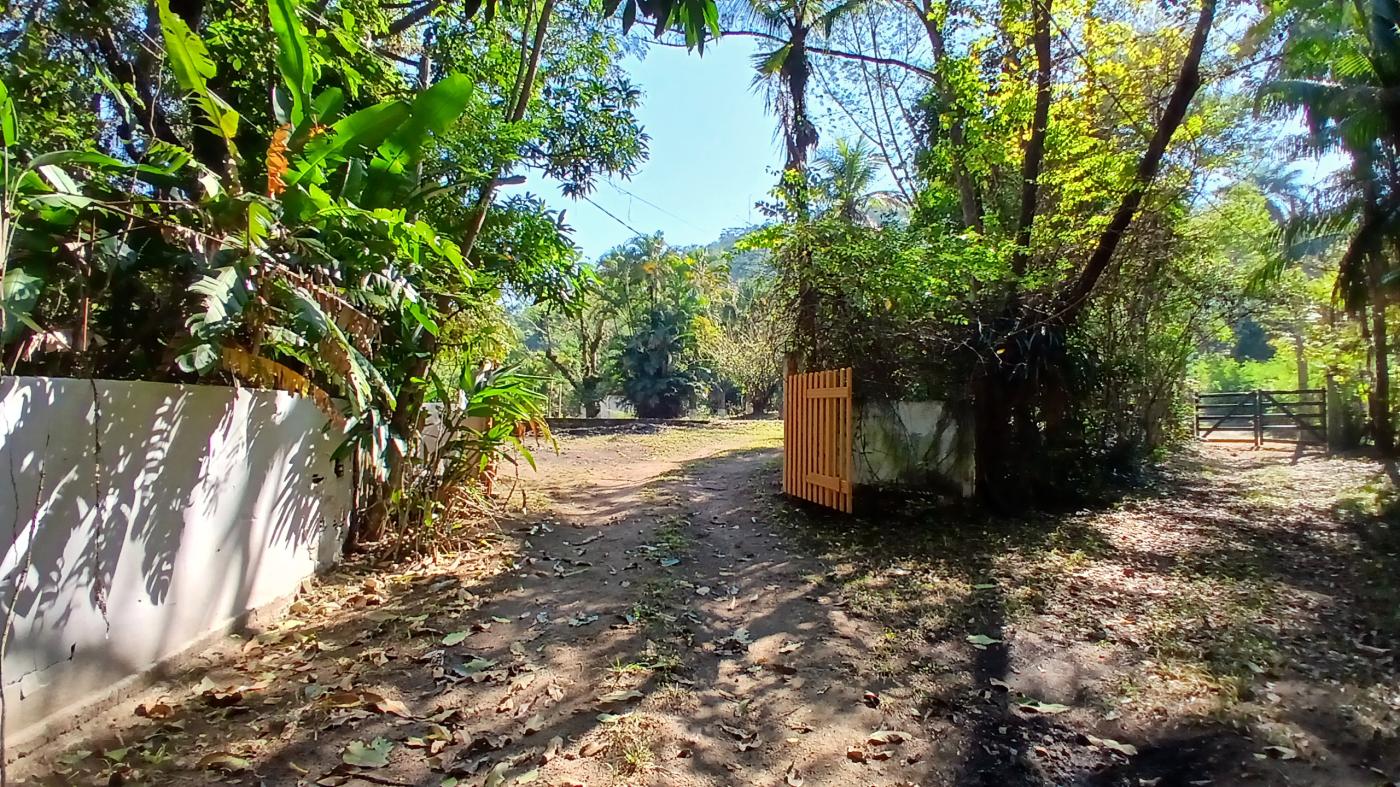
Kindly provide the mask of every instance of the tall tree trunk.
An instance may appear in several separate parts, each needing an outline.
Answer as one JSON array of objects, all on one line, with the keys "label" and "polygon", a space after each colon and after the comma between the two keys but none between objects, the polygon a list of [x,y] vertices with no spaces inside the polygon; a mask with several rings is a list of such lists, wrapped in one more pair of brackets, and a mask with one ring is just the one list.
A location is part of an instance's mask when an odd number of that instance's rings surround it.
[{"label": "tall tree trunk", "polygon": [[1012,262],[1012,270],[1018,277],[1025,274],[1031,257],[1030,248],[1033,226],[1037,210],[1039,178],[1043,162],[1052,90],[1050,23],[1051,0],[1033,2],[1033,35],[1037,66],[1037,87],[1031,134],[1023,158],[1021,201],[1017,227],[1016,246]]},{"label": "tall tree trunk", "polygon": [[751,395],[748,402],[751,417],[756,418],[760,417],[767,409],[774,393],[772,389],[762,390]]},{"label": "tall tree trunk", "polygon": [[[1054,484],[1039,423],[1044,421],[1047,432],[1063,431],[1070,424],[1066,416],[1070,403],[1062,368],[1064,360],[1059,350],[1112,261],[1120,241],[1132,223],[1175,132],[1183,121],[1201,84],[1200,63],[1216,11],[1217,0],[1203,0],[1187,53],[1154,133],[1138,164],[1134,179],[1078,277],[1065,288],[1048,313],[1022,313],[1012,297],[1012,312],[1005,316],[1005,334],[979,355],[974,390],[976,405],[976,469],[980,493],[992,504],[1005,506],[1009,497],[1027,499],[1035,497],[1037,478]],[[1048,12],[1035,18],[1037,28],[1049,26]],[[1026,370],[1040,369],[1035,379],[1029,379]],[[1034,218],[1033,214],[1017,230],[1026,230]],[[1029,165],[1024,172],[1034,174]]]},{"label": "tall tree trunk", "polygon": [[1371,307],[1371,321],[1370,330],[1375,374],[1371,393],[1370,404],[1374,440],[1377,450],[1386,455],[1392,454],[1395,448],[1393,423],[1391,416],[1387,321],[1387,296],[1384,285],[1384,265],[1378,253],[1368,254],[1367,275]]},{"label": "tall tree trunk", "polygon": [[1300,390],[1309,388],[1309,372],[1308,363],[1305,353],[1305,342],[1304,327],[1300,325],[1294,335],[1294,343],[1295,359],[1297,370],[1297,386]]},{"label": "tall tree trunk", "polygon": [[[532,98],[544,47],[556,0],[545,0],[536,29],[524,72],[514,96],[515,101],[507,121],[512,124],[522,121]],[[469,257],[484,225],[501,172],[499,165],[483,186],[474,205],[473,213],[461,246],[463,257]]]},{"label": "tall tree trunk", "polygon": [[[982,208],[975,184],[966,165],[966,145],[965,124],[959,110],[951,109],[948,133],[952,148],[952,167],[959,198],[959,204],[963,227],[983,231]],[[926,2],[923,6],[911,5],[919,16],[929,39],[934,60],[934,87],[940,99],[951,105],[954,97],[939,68],[946,56],[946,44],[932,2]]]},{"label": "tall tree trunk", "polygon": [[[403,449],[390,452],[387,478],[366,515],[364,526],[353,536],[358,540],[377,540],[383,536],[393,496],[403,485],[408,455],[418,443],[421,423],[421,412],[426,393],[425,381],[438,349],[438,338],[430,333],[424,333],[420,355],[411,362],[405,372],[405,381],[399,392],[394,413],[390,423],[392,431],[403,439]],[[513,124],[522,120],[532,96],[552,13],[556,0],[546,0],[536,27],[524,74],[515,95],[515,101],[507,121]],[[469,257],[482,228],[501,172],[498,166],[482,186],[471,221],[461,245],[461,256]],[[426,68],[431,65],[425,57],[422,66]],[[444,311],[448,305],[443,303],[438,306]]]},{"label": "tall tree trunk", "polygon": [[[784,131],[787,158],[785,164],[784,181],[798,225],[803,225],[810,219],[810,203],[806,179],[808,153],[817,144],[817,132],[807,113],[807,83],[810,71],[806,48],[807,29],[799,27],[790,31],[789,51],[782,66],[782,77],[789,95],[789,114]],[[817,322],[818,297],[813,278],[813,254],[802,232],[792,250],[789,264],[796,274],[797,297],[795,323],[795,334],[803,340],[800,346],[803,368],[811,368],[819,356]]]}]

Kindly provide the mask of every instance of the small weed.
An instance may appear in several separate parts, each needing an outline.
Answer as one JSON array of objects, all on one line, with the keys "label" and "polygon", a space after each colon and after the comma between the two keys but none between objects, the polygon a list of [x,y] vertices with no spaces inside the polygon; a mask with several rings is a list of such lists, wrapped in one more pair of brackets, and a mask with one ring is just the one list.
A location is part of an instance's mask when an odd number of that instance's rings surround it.
[{"label": "small weed", "polygon": [[655,673],[668,674],[678,669],[681,663],[679,658],[673,654],[652,654],[630,662],[623,662],[619,656],[607,670],[610,679],[615,682],[621,682],[631,677],[639,675],[647,675]]},{"label": "small weed", "polygon": [[650,704],[658,710],[674,713],[686,713],[698,709],[700,705],[700,699],[694,690],[679,684],[668,683],[656,690],[649,698]]},{"label": "small weed", "polygon": [[650,671],[649,665],[639,661],[627,662],[624,663],[619,656],[607,670],[609,678],[614,682],[620,682],[634,675],[645,674]]},{"label": "small weed", "polygon": [[617,767],[623,774],[636,775],[651,771],[656,767],[657,757],[654,747],[657,741],[659,724],[658,720],[645,714],[633,713],[619,719],[607,726],[605,731],[607,751],[615,758]]},{"label": "small weed", "polygon": [[693,541],[685,531],[685,522],[679,518],[670,518],[659,525],[655,531],[651,540],[653,545],[673,555],[686,552],[691,546]]}]

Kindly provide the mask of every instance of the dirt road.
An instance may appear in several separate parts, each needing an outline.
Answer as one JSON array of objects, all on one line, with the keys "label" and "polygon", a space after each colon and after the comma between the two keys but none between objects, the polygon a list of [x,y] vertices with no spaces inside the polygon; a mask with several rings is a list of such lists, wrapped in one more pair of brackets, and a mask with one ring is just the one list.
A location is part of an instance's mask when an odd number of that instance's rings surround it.
[{"label": "dirt road", "polygon": [[225,649],[231,660],[181,677],[140,698],[94,721],[67,755],[44,754],[55,783],[205,784],[215,777],[236,784],[736,785],[1377,784],[1400,777],[1400,689],[1396,689],[1394,553],[1375,546],[1380,467],[1367,462],[1212,452],[1183,457],[1152,485],[1095,511],[1000,521],[901,504],[852,518],[792,506],[777,493],[780,423],[761,422],[569,436],[519,483],[529,507],[459,563],[392,570],[346,567],[300,601],[282,627]]}]

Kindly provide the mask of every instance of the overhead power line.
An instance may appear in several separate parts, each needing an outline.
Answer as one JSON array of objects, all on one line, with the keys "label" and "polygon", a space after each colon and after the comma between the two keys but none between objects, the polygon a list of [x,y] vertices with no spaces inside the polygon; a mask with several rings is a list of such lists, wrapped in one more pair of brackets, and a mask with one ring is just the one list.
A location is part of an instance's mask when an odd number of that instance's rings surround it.
[{"label": "overhead power line", "polygon": [[628,197],[636,200],[650,207],[667,216],[675,219],[699,231],[704,231],[702,228],[693,223],[681,216],[670,211],[651,201],[624,188],[609,180],[605,182],[616,191]]},{"label": "overhead power line", "polygon": [[584,200],[612,219],[638,236],[642,236],[648,234],[637,229],[630,224],[595,201],[590,197],[586,195],[580,195]]}]

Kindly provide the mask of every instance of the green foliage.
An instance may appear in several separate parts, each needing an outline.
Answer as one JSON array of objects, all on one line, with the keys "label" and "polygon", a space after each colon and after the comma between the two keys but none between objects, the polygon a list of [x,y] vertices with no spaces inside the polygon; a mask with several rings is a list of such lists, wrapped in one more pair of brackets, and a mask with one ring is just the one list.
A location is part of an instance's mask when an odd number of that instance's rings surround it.
[{"label": "green foliage", "polygon": [[659,306],[651,309],[644,319],[624,341],[619,351],[618,362],[622,394],[634,407],[639,418],[675,418],[681,415],[695,388],[695,370],[686,363],[694,348],[694,335],[690,332],[689,317],[683,310]]},{"label": "green foliage", "polygon": [[[17,371],[183,380],[232,380],[308,393],[344,425],[342,456],[358,450],[369,474],[392,480],[413,438],[424,389],[450,409],[465,390],[462,416],[491,421],[470,437],[479,463],[531,456],[516,432],[543,412],[537,380],[514,370],[474,373],[484,360],[504,357],[514,339],[503,316],[501,300],[537,301],[569,313],[586,281],[562,220],[535,197],[512,196],[493,206],[497,179],[519,166],[562,179],[571,193],[584,193],[600,175],[628,175],[645,155],[645,138],[633,113],[641,97],[617,68],[619,37],[589,4],[570,8],[550,24],[541,4],[511,4],[493,24],[472,22],[471,13],[437,24],[424,42],[437,62],[426,87],[414,90],[384,51],[417,46],[412,37],[386,40],[384,31],[399,24],[395,5],[344,0],[312,9],[292,0],[218,0],[193,9],[160,1],[155,10],[163,50],[150,57],[127,16],[76,6],[49,27],[20,24],[6,43],[29,64],[42,51],[55,75],[72,65],[96,96],[59,131],[26,136],[28,113],[43,110],[0,92],[0,126],[8,161],[4,194],[3,337],[8,365]],[[416,492],[389,488],[378,497],[398,510],[401,534],[441,512],[422,503],[449,480],[428,464],[412,483]],[[712,4],[687,2],[664,12],[677,23]],[[98,118],[117,118],[112,134],[92,138],[82,130]],[[53,140],[78,140],[86,150],[54,150]],[[538,51],[518,45],[542,34]],[[100,49],[96,61],[73,57]]]},{"label": "green foliage", "polygon": [[726,288],[711,298],[708,317],[700,322],[698,337],[704,363],[721,386],[731,384],[745,400],[751,415],[759,415],[767,408],[782,386],[782,350],[786,344],[790,329],[771,279],[747,279]]},{"label": "green foliage", "polygon": [[[1225,354],[1203,354],[1192,361],[1191,376],[1201,392],[1245,391],[1258,389],[1273,390],[1292,390],[1298,386],[1298,363],[1290,348],[1287,352],[1280,351],[1273,358],[1264,361],[1254,360],[1239,361]],[[1309,369],[1309,387],[1321,387],[1324,381],[1320,372]]]},{"label": "green foliage", "polygon": [[209,80],[217,75],[217,66],[211,58],[202,40],[181,17],[171,12],[168,0],[157,0],[157,6],[166,52],[171,68],[180,87],[191,94],[190,98],[203,118],[201,126],[223,138],[231,156],[236,159],[239,155],[233,141],[238,132],[240,116],[225,100],[210,90]]},{"label": "green foliage", "polygon": [[791,346],[818,368],[853,367],[863,396],[921,399],[949,396],[959,387],[956,349],[981,305],[977,294],[1008,275],[1009,251],[970,237],[948,236],[934,227],[898,224],[876,227],[850,223],[835,213],[808,223],[776,225],[748,236],[744,246],[771,249],[779,271],[779,288],[774,297],[793,313],[802,287],[808,288],[814,321],[823,328],[814,334],[794,332]]}]

